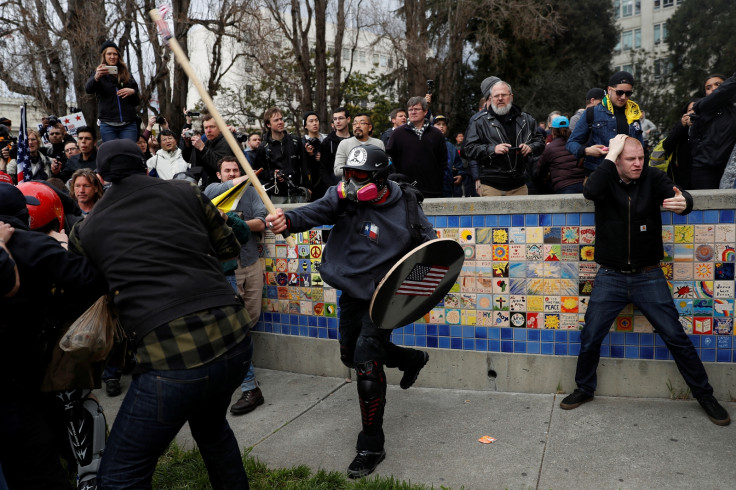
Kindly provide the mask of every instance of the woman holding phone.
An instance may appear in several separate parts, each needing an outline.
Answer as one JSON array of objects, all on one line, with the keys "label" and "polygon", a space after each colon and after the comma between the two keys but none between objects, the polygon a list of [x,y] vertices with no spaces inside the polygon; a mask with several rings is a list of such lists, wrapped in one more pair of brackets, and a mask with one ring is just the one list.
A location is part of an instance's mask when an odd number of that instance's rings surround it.
[{"label": "woman holding phone", "polygon": [[135,142],[138,138],[138,128],[136,116],[136,109],[139,102],[139,91],[137,83],[132,77],[126,65],[122,60],[118,46],[110,40],[106,40],[101,46],[101,61],[94,73],[87,82],[85,89],[87,93],[96,95],[98,103],[98,122],[100,129],[100,134],[103,142],[126,138]]}]

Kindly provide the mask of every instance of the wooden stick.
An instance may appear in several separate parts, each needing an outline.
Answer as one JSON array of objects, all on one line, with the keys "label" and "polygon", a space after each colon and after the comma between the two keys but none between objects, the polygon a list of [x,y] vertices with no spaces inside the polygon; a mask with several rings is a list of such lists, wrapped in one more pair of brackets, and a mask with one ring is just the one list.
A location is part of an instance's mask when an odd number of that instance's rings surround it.
[{"label": "wooden stick", "polygon": [[[248,176],[267,210],[271,214],[275,214],[276,210],[267,193],[250,165],[237,141],[230,131],[204,86],[193,69],[186,55],[176,39],[171,34],[166,23],[162,18],[158,9],[153,9],[148,12],[152,19],[159,26],[159,33],[165,42],[173,52],[177,61],[182,67],[189,78],[194,84],[199,94],[238,161]],[[286,232],[282,234],[290,247],[296,247],[295,240]]]}]

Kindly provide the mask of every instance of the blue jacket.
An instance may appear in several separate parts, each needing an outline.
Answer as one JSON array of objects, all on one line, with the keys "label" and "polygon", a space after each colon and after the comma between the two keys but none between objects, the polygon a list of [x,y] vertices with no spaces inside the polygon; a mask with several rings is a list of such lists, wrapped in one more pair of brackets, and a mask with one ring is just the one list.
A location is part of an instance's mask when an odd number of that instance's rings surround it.
[{"label": "blue jacket", "polygon": [[[593,107],[594,118],[590,128],[587,122],[585,112],[580,118],[566,144],[566,150],[578,158],[585,157],[584,168],[591,171],[596,169],[604,160],[605,156],[597,157],[585,156],[585,148],[591,146],[599,144],[608,146],[610,140],[617,135],[617,127],[616,116],[602,103]],[[643,136],[640,121],[636,120],[629,125],[629,136],[634,137],[643,144]]]},{"label": "blue jacket", "polygon": [[[400,186],[389,180],[390,194],[386,201],[379,204],[346,202],[339,199],[335,186],[329,188],[321,199],[285,213],[290,232],[302,232],[319,225],[334,225],[325,246],[319,273],[325,282],[357,299],[370,300],[377,285],[394,264],[412,248],[411,235],[407,225],[406,201],[402,196]],[[418,215],[422,223],[422,234],[425,242],[438,237],[420,207]]]}]

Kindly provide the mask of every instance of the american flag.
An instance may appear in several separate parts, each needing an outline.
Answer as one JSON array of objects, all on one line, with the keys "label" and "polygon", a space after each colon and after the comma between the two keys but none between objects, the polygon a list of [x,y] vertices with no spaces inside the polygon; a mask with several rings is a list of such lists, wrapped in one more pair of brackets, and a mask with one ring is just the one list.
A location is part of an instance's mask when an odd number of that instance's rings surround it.
[{"label": "american flag", "polygon": [[21,119],[18,137],[17,162],[17,181],[19,182],[31,180],[31,165],[27,134],[26,108],[24,104],[21,108]]},{"label": "american flag", "polygon": [[449,270],[447,266],[416,264],[401,284],[396,292],[398,295],[421,296],[431,296],[439,285],[441,281]]}]

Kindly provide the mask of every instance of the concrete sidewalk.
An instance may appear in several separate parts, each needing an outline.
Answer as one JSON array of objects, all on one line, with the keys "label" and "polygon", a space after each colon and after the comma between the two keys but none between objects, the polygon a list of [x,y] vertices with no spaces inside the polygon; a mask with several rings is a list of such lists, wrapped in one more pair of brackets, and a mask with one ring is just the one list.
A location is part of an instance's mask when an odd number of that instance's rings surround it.
[{"label": "concrete sidewalk", "polygon": [[[425,486],[473,489],[610,489],[658,488],[677,489],[731,489],[736,487],[736,426],[719,427],[710,422],[697,402],[647,398],[600,397],[570,412],[559,409],[560,394],[524,394],[424,388],[401,389],[390,384],[384,418],[387,457],[374,473]],[[306,464],[313,469],[344,472],[355,454],[354,446],[361,424],[355,384],[341,378],[313,376],[255,368],[266,402],[251,414],[227,417],[242,447],[253,447],[251,454],[272,468]],[[108,398],[103,389],[97,392],[111,426],[123,397]],[[187,426],[176,437],[180,445],[189,449],[194,444]],[[477,440],[486,434],[497,440],[491,444],[482,444]],[[736,414],[736,403],[723,403],[733,418]],[[123,377],[124,391],[131,379]],[[233,402],[241,395],[239,390],[233,396]]]}]

